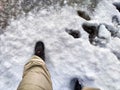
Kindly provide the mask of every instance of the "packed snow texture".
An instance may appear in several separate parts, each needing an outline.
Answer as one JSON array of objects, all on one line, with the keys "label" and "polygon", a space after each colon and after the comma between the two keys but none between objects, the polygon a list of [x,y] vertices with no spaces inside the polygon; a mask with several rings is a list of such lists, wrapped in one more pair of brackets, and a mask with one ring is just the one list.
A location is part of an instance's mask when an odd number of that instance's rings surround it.
[{"label": "packed snow texture", "polygon": [[[35,43],[39,40],[42,40],[45,44],[46,63],[51,75],[53,86],[53,90],[71,90],[72,87],[71,87],[70,83],[73,78],[78,78],[80,82],[82,82],[84,86],[96,87],[101,89],[102,90],[120,90],[120,38],[116,36],[115,38],[111,36],[109,31],[105,26],[101,26],[100,30],[101,30],[100,36],[104,36],[105,38],[103,39],[109,39],[107,43],[106,43],[104,47],[91,45],[89,41],[88,34],[82,27],[82,24],[86,22],[87,21],[77,15],[76,9],[71,7],[66,6],[64,7],[63,7],[59,10],[55,10],[51,7],[49,10],[45,9],[41,10],[36,14],[30,13],[27,17],[23,16],[17,20],[10,20],[11,24],[7,28],[5,32],[0,35],[0,90],[16,90],[19,83],[22,78],[22,74],[24,65],[33,54],[34,47]],[[114,26],[114,25],[111,20],[113,15],[115,15],[120,16],[120,14],[116,8],[112,5],[112,1],[108,1],[104,0],[100,2],[98,6],[95,10],[93,14],[92,19],[89,23],[94,22],[101,24],[105,23],[109,25]],[[67,29],[79,30],[81,34],[81,38],[75,38],[66,32],[66,28]],[[116,27],[118,30],[119,32],[119,28]]]}]

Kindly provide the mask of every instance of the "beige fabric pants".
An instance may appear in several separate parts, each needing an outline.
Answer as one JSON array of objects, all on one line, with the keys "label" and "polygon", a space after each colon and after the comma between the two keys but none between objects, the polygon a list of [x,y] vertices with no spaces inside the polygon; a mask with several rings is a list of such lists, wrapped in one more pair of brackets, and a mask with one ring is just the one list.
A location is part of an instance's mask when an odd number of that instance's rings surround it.
[{"label": "beige fabric pants", "polygon": [[95,88],[87,87],[83,87],[83,89],[81,90],[99,90],[101,89]]},{"label": "beige fabric pants", "polygon": [[37,56],[33,56],[27,64],[25,65],[23,75],[22,81],[20,83],[17,90],[52,90],[52,84],[50,75],[46,67],[45,63],[42,59]]},{"label": "beige fabric pants", "polygon": [[[53,90],[52,88],[52,84],[50,75],[48,69],[46,67],[45,63],[42,59],[37,56],[33,56],[27,64],[25,65],[23,75],[22,81],[20,83],[17,90]],[[101,90],[96,88],[91,88],[85,87],[81,90]]]}]

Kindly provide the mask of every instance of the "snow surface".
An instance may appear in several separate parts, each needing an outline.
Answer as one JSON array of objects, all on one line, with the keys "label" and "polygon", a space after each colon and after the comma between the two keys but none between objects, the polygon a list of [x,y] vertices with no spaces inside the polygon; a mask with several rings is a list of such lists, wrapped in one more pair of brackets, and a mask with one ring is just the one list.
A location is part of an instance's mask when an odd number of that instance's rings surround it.
[{"label": "snow surface", "polygon": [[110,41],[111,35],[110,31],[104,26],[106,25],[100,25],[99,30],[98,36],[99,38],[99,42],[103,43],[102,44],[102,45],[108,43]]},{"label": "snow surface", "polygon": [[110,32],[108,31],[104,25],[100,25],[99,30],[99,35],[97,35],[101,38],[109,39],[111,36]]},{"label": "snow surface", "polygon": [[[34,46],[36,42],[36,41],[41,40],[45,43],[46,49],[45,51],[46,55],[46,63],[49,70],[51,74],[53,85],[54,90],[71,90],[70,81],[71,83],[72,77],[73,78],[77,77],[82,82],[84,86],[97,87],[101,89],[102,90],[120,90],[120,61],[118,57],[120,54],[120,39],[117,37],[111,37],[111,38],[110,42],[106,44],[106,47],[104,47],[94,46],[89,43],[88,34],[83,30],[82,25],[86,21],[78,16],[76,11],[74,8],[66,6],[66,7],[61,8],[61,10],[54,10],[51,6],[50,10],[44,9],[42,10],[36,14],[30,13],[27,17],[23,16],[20,19],[16,20],[11,20],[11,24],[7,27],[6,31],[2,34],[0,36],[0,90],[16,90],[17,87],[19,83],[22,78],[23,67],[24,65],[33,54]],[[120,14],[112,4],[111,5],[112,1],[107,1],[103,0],[99,4],[94,13],[94,16],[93,21],[95,21],[99,23],[106,23],[111,25],[112,24],[111,19],[114,14],[119,16]],[[81,38],[76,39],[74,38],[65,31],[66,27],[68,29],[79,30],[81,33]]]}]

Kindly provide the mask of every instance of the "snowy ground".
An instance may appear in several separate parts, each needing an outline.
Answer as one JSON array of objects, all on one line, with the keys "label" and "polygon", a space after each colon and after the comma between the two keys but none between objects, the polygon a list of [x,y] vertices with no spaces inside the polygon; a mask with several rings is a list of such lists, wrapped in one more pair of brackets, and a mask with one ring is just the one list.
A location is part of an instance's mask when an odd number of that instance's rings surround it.
[{"label": "snowy ground", "polygon": [[[77,77],[85,86],[96,87],[100,88],[102,90],[120,90],[120,48],[119,29],[117,24],[116,28],[113,22],[112,24],[112,16],[116,15],[120,18],[120,14],[116,8],[112,5],[112,1],[107,1],[103,0],[105,1],[101,1],[93,14],[92,19],[91,21],[87,21],[77,15],[77,13],[75,9],[70,7],[64,7],[60,10],[56,11],[51,6],[50,10],[45,10],[47,9],[42,10],[36,14],[31,13],[26,17],[24,17],[24,16],[17,20],[11,20],[11,25],[7,27],[6,31],[2,34],[0,36],[0,90],[16,90],[17,87],[22,77],[23,66],[33,54],[34,46],[36,42],[36,41],[41,40],[45,43],[46,49],[45,51],[46,55],[46,63],[51,74],[52,78],[53,86],[54,90],[71,90],[70,82],[72,78],[73,78]],[[89,41],[87,32],[83,31],[82,24],[87,22],[88,23],[102,24],[103,23],[110,25],[114,27],[118,30],[117,36],[115,37],[114,37],[110,35],[110,31],[103,26],[101,26],[98,40],[101,42],[105,40],[107,42],[104,42],[104,47],[92,45]],[[81,37],[76,39],[74,38],[66,32],[66,28],[68,29],[79,30],[81,34]],[[120,0],[115,0],[118,1]]]}]

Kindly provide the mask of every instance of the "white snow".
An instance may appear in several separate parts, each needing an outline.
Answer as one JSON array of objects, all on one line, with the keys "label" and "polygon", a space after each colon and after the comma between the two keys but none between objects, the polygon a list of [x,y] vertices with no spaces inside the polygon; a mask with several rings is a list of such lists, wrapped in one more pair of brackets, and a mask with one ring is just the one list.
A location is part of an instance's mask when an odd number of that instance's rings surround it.
[{"label": "white snow", "polygon": [[99,30],[99,34],[97,35],[101,38],[109,39],[111,36],[110,32],[108,31],[104,25],[100,25]]},{"label": "white snow", "polygon": [[108,31],[108,29],[104,26],[106,25],[100,25],[98,34],[99,40],[102,44],[105,44],[109,42],[110,41],[111,35],[110,31]]},{"label": "white snow", "polygon": [[[110,37],[112,38],[107,46],[102,48],[98,46],[94,46],[90,44],[88,39],[88,35],[82,28],[82,23],[86,21],[84,20],[78,16],[74,8],[73,8],[66,6],[57,11],[52,8],[49,10],[44,9],[39,12],[36,14],[30,13],[27,17],[23,16],[20,19],[16,20],[11,20],[11,24],[7,27],[6,31],[2,34],[0,36],[0,90],[16,90],[17,87],[19,83],[22,78],[23,67],[24,65],[33,54],[34,46],[36,42],[36,41],[41,40],[45,43],[46,51],[45,49],[46,59],[46,63],[49,70],[51,74],[53,85],[54,90],[71,90],[70,81],[75,77],[79,78],[85,86],[96,87],[100,88],[102,90],[120,90],[120,61],[117,57],[112,51],[120,53],[120,39],[118,38]],[[94,13],[95,20],[99,22],[99,23],[103,23],[112,24],[111,19],[113,14],[115,14],[120,15],[116,9],[112,5],[110,1],[106,1],[104,0],[99,4],[103,6],[98,6]],[[74,38],[69,35],[65,30],[66,28],[76,30],[76,29],[80,31],[82,35],[82,37],[77,39]]]}]

